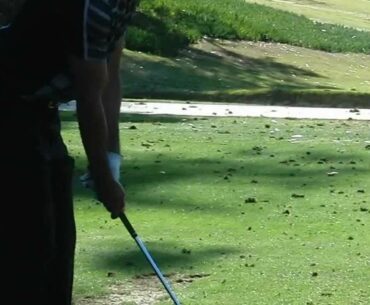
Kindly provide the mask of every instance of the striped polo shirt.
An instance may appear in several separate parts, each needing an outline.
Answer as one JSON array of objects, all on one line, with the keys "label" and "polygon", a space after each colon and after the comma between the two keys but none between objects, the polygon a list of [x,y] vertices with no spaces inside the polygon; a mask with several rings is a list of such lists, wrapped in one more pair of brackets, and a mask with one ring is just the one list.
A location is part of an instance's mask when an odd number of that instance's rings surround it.
[{"label": "striped polo shirt", "polygon": [[118,42],[124,35],[137,7],[138,0],[27,0],[21,12],[10,27],[0,31],[0,44],[6,48],[0,48],[0,95],[11,96],[16,96],[31,100],[44,99],[51,99],[57,102],[62,102],[75,99],[67,62],[70,55],[89,61],[107,61]]},{"label": "striped polo shirt", "polygon": [[84,4],[83,24],[84,58],[88,60],[91,59],[102,59],[106,58],[107,54],[112,51],[116,43],[123,35],[127,27],[128,23],[131,19],[136,6],[136,1],[128,0],[86,0]]}]

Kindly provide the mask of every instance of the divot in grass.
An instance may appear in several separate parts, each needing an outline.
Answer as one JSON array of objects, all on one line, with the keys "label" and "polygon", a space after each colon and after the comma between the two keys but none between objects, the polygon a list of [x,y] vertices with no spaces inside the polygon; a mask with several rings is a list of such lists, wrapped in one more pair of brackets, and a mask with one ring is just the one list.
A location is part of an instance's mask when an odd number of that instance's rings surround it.
[{"label": "divot in grass", "polygon": [[[163,287],[154,273],[149,274],[139,275],[132,279],[126,282],[113,285],[110,288],[110,292],[107,296],[96,298],[86,297],[78,301],[75,305],[156,305],[158,302],[167,298],[167,294]],[[193,274],[187,275],[171,274],[166,276],[173,284],[179,288],[192,284],[193,282],[210,276],[210,274]]]}]

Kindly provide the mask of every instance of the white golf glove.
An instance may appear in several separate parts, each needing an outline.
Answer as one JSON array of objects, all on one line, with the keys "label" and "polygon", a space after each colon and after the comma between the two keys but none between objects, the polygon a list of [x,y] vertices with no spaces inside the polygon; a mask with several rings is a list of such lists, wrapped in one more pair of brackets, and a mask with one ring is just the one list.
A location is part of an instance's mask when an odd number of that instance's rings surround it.
[{"label": "white golf glove", "polygon": [[[108,152],[107,155],[108,160],[110,169],[113,176],[116,181],[120,181],[120,170],[122,157],[120,154],[112,152]],[[89,170],[89,168],[86,173],[80,176],[80,181],[82,185],[86,188],[94,189],[94,182],[91,174]]]}]

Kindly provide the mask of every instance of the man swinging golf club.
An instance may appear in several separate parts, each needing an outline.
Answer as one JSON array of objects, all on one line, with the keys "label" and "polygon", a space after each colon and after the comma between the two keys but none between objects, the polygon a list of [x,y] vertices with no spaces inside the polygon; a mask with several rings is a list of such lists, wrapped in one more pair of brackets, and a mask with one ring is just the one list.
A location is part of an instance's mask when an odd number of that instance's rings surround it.
[{"label": "man swinging golf club", "polygon": [[77,116],[82,142],[88,159],[90,180],[92,179],[97,198],[102,202],[114,219],[122,214],[125,202],[125,193],[119,181],[120,151],[118,122],[121,99],[119,69],[124,34],[137,6],[137,0],[26,0],[13,22],[0,30],[0,138],[2,142],[0,153],[0,166],[3,176],[1,187],[1,241],[2,249],[0,259],[3,278],[1,289],[2,297],[8,305],[71,305],[75,246],[75,226],[72,202],[72,181],[73,161],[61,136],[58,112],[58,103],[74,99],[77,103]]}]

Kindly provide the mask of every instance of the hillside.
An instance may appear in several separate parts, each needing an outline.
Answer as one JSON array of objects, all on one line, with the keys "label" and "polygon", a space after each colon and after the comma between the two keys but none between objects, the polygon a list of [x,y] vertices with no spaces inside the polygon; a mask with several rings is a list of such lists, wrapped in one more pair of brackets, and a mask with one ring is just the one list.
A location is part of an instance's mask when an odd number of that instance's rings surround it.
[{"label": "hillside", "polygon": [[[305,1],[283,0],[258,0],[259,4],[249,3],[244,0],[190,0],[186,1],[166,0],[142,0],[136,16],[127,36],[127,47],[122,68],[122,82],[124,98],[150,98],[191,100],[221,102],[240,102],[244,103],[366,107],[370,98],[370,78],[368,72],[370,68],[370,32],[358,30],[365,27],[369,21],[370,1],[359,0],[352,4],[342,0]],[[15,8],[22,0],[0,0],[0,22],[7,23],[3,15],[14,16]],[[348,19],[343,16],[353,16]]]},{"label": "hillside", "polygon": [[318,1],[308,0],[245,0],[249,3],[257,3],[284,10],[294,13],[303,15],[313,20],[324,23],[339,24],[345,26],[363,30],[370,31],[370,1],[366,0],[358,0],[354,1],[342,0],[322,0]]},{"label": "hillside", "polygon": [[268,6],[254,3],[248,3],[244,0],[190,0],[186,1],[168,0],[142,0],[136,17],[127,37],[127,47],[132,50],[160,55],[171,56],[176,55],[178,51],[187,46],[197,42],[205,36],[209,38],[239,41],[241,40],[283,43],[303,47],[330,52],[337,52],[370,53],[370,32],[362,31],[353,28],[349,28],[339,24],[321,23],[310,19],[304,16]]},{"label": "hillside", "polygon": [[352,54],[330,53],[282,44],[258,42],[237,42],[220,40],[205,39],[184,50],[176,57],[164,57],[126,50],[124,63],[122,68],[123,90],[125,97],[138,98],[156,98],[224,102],[239,102],[253,104],[277,104],[331,106],[337,107],[348,106],[367,107],[370,96],[370,56],[363,54]]}]

